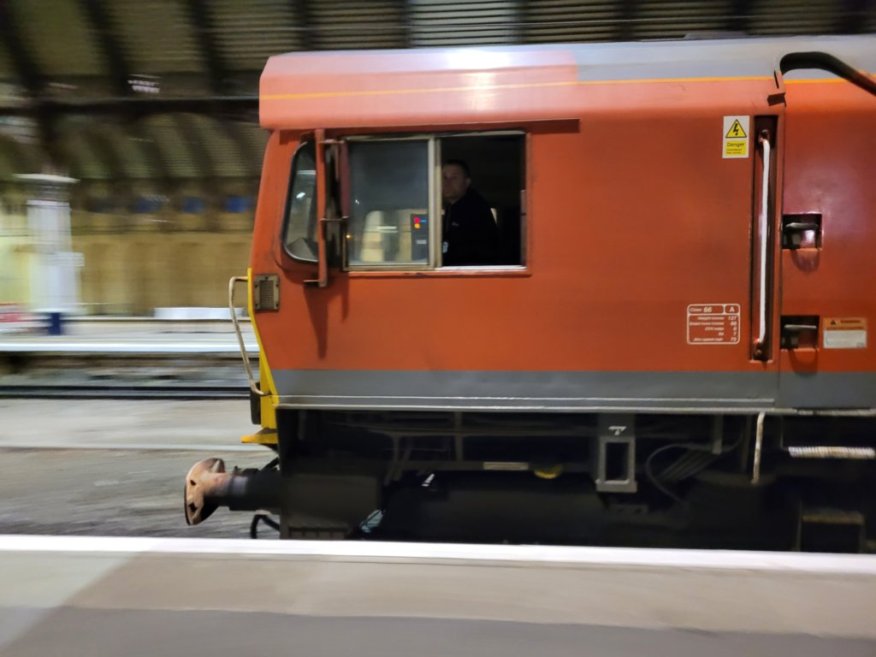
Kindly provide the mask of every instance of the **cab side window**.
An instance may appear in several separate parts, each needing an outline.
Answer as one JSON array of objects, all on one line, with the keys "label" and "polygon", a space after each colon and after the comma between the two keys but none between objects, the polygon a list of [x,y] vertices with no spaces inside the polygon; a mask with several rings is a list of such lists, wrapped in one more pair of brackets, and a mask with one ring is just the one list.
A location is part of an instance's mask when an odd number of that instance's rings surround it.
[{"label": "cab side window", "polygon": [[[467,134],[443,136],[438,143],[442,166],[442,266],[518,266],[524,264],[523,243],[525,211],[524,195],[525,185],[525,139],[523,134]],[[492,222],[484,218],[492,216]]]},{"label": "cab side window", "polygon": [[430,270],[462,268],[518,267],[525,265],[525,134],[519,131],[372,136],[352,136],[344,138],[339,170],[339,185],[344,195],[343,265],[352,270]]},{"label": "cab side window", "polygon": [[395,140],[354,141],[349,143],[350,214],[347,231],[348,265],[353,266],[408,266],[427,265],[429,260],[430,189],[429,142],[425,139]]},{"label": "cab side window", "polygon": [[315,262],[317,258],[316,231],[317,220],[316,213],[316,171],[315,150],[312,142],[306,142],[299,147],[293,159],[289,190],[286,206],[284,234],[285,247],[290,256],[297,260],[305,262]]}]

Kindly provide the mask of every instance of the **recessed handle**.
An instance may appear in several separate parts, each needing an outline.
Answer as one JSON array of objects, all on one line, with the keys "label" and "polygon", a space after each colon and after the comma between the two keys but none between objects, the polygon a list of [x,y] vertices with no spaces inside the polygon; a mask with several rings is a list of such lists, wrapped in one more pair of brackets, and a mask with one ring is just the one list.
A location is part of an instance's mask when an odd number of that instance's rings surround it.
[{"label": "recessed handle", "polygon": [[784,228],[791,230],[801,231],[812,230],[816,230],[820,229],[820,224],[813,222],[792,222],[785,224]]},{"label": "recessed handle", "polygon": [[818,324],[785,324],[782,328],[786,331],[793,332],[810,331],[814,331],[818,329]]},{"label": "recessed handle", "polygon": [[822,240],[822,219],[821,214],[799,214],[783,215],[782,220],[782,248],[792,250],[803,248],[820,248]]},{"label": "recessed handle", "polygon": [[817,347],[820,322],[818,316],[782,316],[781,321],[781,345],[783,349],[788,349],[807,348],[811,349]]}]

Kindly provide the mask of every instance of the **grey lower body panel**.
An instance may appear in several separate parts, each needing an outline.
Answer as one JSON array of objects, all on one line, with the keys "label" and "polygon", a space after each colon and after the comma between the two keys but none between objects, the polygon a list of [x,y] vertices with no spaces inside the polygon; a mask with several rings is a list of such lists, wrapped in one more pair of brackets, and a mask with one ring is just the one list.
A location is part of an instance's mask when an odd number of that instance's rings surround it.
[{"label": "grey lower body panel", "polygon": [[724,372],[602,372],[452,371],[274,370],[273,374],[282,407],[297,408],[413,410],[468,410],[536,412],[592,412],[622,410],[649,412],[716,412],[737,413],[801,409],[876,409],[876,373],[821,373],[806,381],[802,389],[789,388],[779,399],[779,376],[775,373]]},{"label": "grey lower body panel", "polygon": [[865,408],[876,409],[876,372],[821,373],[809,374],[800,374],[793,372],[781,372],[777,401],[779,407],[807,408]]}]

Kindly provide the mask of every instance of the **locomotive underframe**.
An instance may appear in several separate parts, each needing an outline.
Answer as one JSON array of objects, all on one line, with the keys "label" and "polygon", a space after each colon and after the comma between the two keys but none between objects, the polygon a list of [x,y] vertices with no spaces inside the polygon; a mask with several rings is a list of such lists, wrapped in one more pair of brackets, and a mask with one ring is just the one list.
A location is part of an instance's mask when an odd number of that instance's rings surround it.
[{"label": "locomotive underframe", "polygon": [[559,414],[455,412],[371,412],[280,409],[278,416],[279,513],[284,537],[345,536],[361,532],[392,538],[443,540],[489,540],[671,544],[702,545],[863,550],[867,544],[866,522],[876,516],[876,461],[872,460],[875,417],[767,415],[758,441],[757,416],[748,414]]}]

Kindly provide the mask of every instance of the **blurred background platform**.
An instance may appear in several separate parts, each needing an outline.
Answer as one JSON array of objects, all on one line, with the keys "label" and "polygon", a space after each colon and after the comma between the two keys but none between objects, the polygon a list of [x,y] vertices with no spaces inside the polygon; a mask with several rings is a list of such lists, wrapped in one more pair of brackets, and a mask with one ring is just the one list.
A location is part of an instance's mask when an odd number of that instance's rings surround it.
[{"label": "blurred background platform", "polygon": [[[48,321],[44,318],[30,318],[0,334],[0,354],[109,355],[156,355],[208,355],[217,357],[240,358],[240,350],[228,310],[224,309],[224,317],[220,318],[218,312],[193,312],[207,309],[180,309],[174,313],[159,308],[155,318],[68,317],[64,319],[62,335],[48,335]],[[253,356],[258,356],[258,347],[248,319],[242,319],[240,323],[247,351]]]},{"label": "blurred background platform", "polygon": [[[46,396],[154,396],[158,394],[204,398],[223,397],[246,397],[247,384],[237,337],[225,308],[225,319],[216,319],[220,314],[176,310],[159,312],[160,318],[65,318],[62,335],[48,335],[47,319],[39,317],[18,322],[17,326],[0,334],[0,396],[15,397]],[[257,368],[258,346],[249,321],[242,318],[240,325],[247,354]],[[191,318],[206,315],[202,320]]]}]

